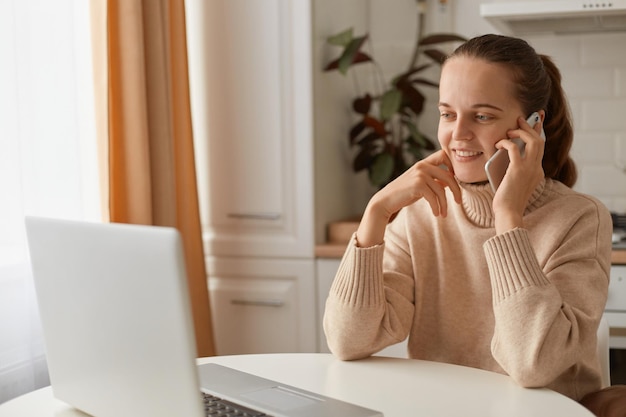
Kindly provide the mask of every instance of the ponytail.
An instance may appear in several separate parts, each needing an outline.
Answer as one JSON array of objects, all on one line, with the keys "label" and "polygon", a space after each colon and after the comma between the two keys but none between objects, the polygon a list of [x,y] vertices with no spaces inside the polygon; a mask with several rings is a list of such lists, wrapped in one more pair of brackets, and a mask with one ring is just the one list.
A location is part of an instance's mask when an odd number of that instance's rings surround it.
[{"label": "ponytail", "polygon": [[550,78],[551,84],[549,99],[546,108],[546,117],[543,124],[548,140],[546,141],[543,162],[543,168],[546,177],[555,179],[570,187],[574,185],[577,179],[577,170],[574,162],[569,155],[573,139],[573,126],[569,106],[564,92],[561,85],[561,75],[558,69],[550,58],[544,55],[540,55],[544,65],[545,70]]}]

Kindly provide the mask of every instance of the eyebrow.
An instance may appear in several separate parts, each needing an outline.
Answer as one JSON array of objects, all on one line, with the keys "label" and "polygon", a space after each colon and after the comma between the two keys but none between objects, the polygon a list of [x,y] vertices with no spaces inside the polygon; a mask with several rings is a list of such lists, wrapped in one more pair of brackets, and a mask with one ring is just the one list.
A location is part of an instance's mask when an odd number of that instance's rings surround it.
[{"label": "eyebrow", "polygon": [[[487,103],[478,103],[471,106],[473,108],[489,108],[500,111],[504,111],[503,109],[491,104]],[[443,102],[439,102],[438,106],[443,107],[452,107],[447,103]]]}]

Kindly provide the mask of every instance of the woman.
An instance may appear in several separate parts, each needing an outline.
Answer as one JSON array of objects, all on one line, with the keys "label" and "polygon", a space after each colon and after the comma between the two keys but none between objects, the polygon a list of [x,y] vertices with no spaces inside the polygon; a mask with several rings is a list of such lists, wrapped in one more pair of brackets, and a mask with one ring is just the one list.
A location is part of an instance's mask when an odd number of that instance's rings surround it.
[{"label": "woman", "polygon": [[[324,326],[330,350],[342,360],[363,358],[408,337],[409,357],[459,364],[507,374],[524,387],[548,387],[577,400],[601,388],[599,363],[596,353],[596,334],[606,301],[609,278],[612,223],[609,212],[598,200],[571,190],[576,178],[575,165],[568,155],[573,138],[572,127],[558,69],[548,57],[538,54],[523,40],[497,35],[486,35],[472,39],[459,47],[443,64],[440,83],[440,117],[438,137],[442,149],[419,162],[371,198],[358,229],[347,248],[327,299]],[[483,165],[499,149],[505,149],[512,162],[495,194],[488,183]],[[542,120],[532,129],[525,120],[535,110]],[[524,155],[510,139],[520,137],[525,144]],[[540,136],[543,127],[547,140]]]}]

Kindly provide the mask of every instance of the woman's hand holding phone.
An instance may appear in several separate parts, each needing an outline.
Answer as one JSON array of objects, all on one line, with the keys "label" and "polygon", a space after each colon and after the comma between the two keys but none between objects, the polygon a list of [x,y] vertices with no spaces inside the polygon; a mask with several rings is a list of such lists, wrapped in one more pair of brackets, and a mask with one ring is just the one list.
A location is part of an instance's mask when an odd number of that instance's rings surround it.
[{"label": "woman's hand holding phone", "polygon": [[496,233],[502,233],[517,227],[523,227],[523,213],[530,197],[538,184],[544,177],[542,163],[545,135],[539,123],[534,127],[520,117],[519,122],[519,128],[506,132],[510,138],[517,138],[524,143],[521,147],[511,140],[503,140],[497,143],[496,147],[503,152],[506,152],[510,163],[506,169],[494,197],[493,206],[496,222]]},{"label": "woman's hand holding phone", "polygon": [[[510,162],[509,151],[505,148],[501,148],[491,157],[485,165],[485,170],[487,177],[492,189],[495,193],[503,179]],[[541,118],[538,112],[533,112],[525,122],[532,128],[539,122]],[[517,145],[522,156],[524,155],[525,147],[525,142],[520,137],[516,137],[510,140]],[[545,135],[542,128],[541,132],[541,136],[545,141]]]}]

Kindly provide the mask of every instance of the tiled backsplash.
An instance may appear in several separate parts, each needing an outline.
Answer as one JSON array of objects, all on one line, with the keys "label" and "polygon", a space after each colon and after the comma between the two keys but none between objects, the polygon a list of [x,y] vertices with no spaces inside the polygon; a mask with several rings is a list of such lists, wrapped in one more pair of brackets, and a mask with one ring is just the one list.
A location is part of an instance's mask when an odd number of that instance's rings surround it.
[{"label": "tiled backsplash", "polygon": [[575,189],[598,197],[613,211],[626,212],[626,52],[623,46],[626,39],[626,33],[616,34],[597,34],[532,37],[528,39],[537,50],[552,57],[560,68],[563,76],[563,86],[569,98],[574,121],[575,137],[572,154],[579,170],[579,179]]}]

